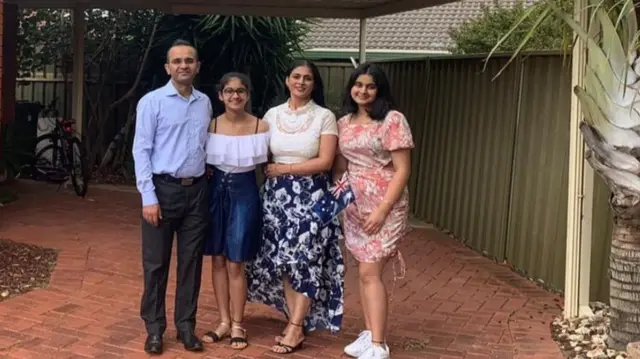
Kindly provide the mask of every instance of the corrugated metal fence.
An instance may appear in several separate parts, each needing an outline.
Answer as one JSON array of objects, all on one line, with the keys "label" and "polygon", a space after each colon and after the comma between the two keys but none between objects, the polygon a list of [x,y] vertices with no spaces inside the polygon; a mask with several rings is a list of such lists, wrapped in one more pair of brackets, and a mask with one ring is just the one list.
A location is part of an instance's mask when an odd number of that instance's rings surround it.
[{"label": "corrugated metal fence", "polygon": [[[410,119],[417,146],[413,161],[413,174],[410,185],[414,215],[423,220],[448,229],[470,246],[499,261],[506,261],[522,273],[558,290],[564,287],[565,252],[570,100],[570,58],[556,53],[524,56],[513,63],[496,79],[491,80],[507,61],[506,57],[493,57],[486,65],[481,57],[456,57],[426,60],[382,63],[390,77],[398,102]],[[611,217],[607,204],[608,190],[598,177],[596,181],[592,270],[592,299],[607,300],[607,270]]]},{"label": "corrugated metal fence", "polygon": [[[416,145],[412,160],[413,173],[410,182],[413,214],[418,218],[450,230],[471,247],[496,260],[508,262],[525,275],[544,282],[548,287],[562,290],[564,282],[568,148],[569,144],[570,80],[570,57],[558,54],[539,54],[518,58],[497,79],[491,80],[506,62],[507,57],[495,57],[488,62],[485,72],[483,57],[456,57],[381,63],[389,76],[398,105],[410,121]],[[594,228],[592,266],[592,299],[606,300],[608,296],[607,267],[611,225],[611,214],[608,208],[608,190],[597,177],[594,205]],[[330,107],[337,108],[341,102],[344,87],[352,68],[350,63],[331,64],[319,63],[320,71],[325,83],[327,101]],[[35,84],[28,99],[47,100],[38,98],[54,91],[44,89],[41,84]],[[26,93],[19,88],[17,94],[22,97]]]},{"label": "corrugated metal fence", "polygon": [[[550,288],[562,290],[564,285],[569,129],[571,82],[570,57],[560,54],[539,54],[518,58],[498,78],[492,79],[506,62],[507,57],[496,57],[488,61],[485,71],[483,57],[457,57],[381,63],[389,76],[398,105],[410,120],[416,143],[412,161],[413,174],[410,183],[413,213],[418,218],[450,230],[471,247],[499,261],[506,261],[526,276],[542,281]],[[607,271],[611,224],[607,187],[596,177],[593,218],[594,222],[591,295],[593,299],[608,300]],[[344,72],[333,65],[322,73],[330,93],[340,93],[351,70],[351,64],[342,64]]]}]

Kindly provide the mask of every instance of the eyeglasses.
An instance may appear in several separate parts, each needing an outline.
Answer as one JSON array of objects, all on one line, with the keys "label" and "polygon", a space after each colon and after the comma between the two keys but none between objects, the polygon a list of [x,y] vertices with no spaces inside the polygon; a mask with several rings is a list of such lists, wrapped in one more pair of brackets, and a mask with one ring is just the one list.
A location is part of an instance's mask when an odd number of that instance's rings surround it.
[{"label": "eyeglasses", "polygon": [[224,95],[229,96],[233,96],[234,93],[238,95],[238,96],[242,96],[247,95],[248,91],[246,88],[240,88],[236,89],[230,88],[226,88],[222,91]]}]

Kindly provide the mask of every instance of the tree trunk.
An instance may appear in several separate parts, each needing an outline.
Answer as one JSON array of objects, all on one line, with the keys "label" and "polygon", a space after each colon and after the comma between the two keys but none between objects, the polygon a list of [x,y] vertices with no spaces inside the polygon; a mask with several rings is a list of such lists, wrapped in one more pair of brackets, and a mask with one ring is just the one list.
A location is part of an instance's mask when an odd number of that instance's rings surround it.
[{"label": "tree trunk", "polygon": [[611,316],[611,330],[608,340],[608,345],[612,348],[619,350],[624,350],[627,344],[631,342],[640,341],[640,218],[625,219],[615,216],[614,221],[610,259],[610,294]]}]

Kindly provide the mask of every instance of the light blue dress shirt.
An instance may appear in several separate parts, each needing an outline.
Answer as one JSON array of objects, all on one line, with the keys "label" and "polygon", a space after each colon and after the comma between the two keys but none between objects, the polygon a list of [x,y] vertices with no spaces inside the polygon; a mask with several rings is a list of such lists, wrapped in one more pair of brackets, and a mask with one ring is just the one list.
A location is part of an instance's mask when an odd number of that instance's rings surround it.
[{"label": "light blue dress shirt", "polygon": [[151,205],[158,203],[152,178],[153,174],[167,174],[177,178],[197,177],[203,175],[205,170],[205,146],[208,135],[208,129],[212,116],[212,109],[211,102],[207,95],[194,89],[188,99],[180,95],[170,80],[166,85],[147,94],[138,101],[134,141],[132,153],[133,153],[137,189],[141,193],[143,206]]}]

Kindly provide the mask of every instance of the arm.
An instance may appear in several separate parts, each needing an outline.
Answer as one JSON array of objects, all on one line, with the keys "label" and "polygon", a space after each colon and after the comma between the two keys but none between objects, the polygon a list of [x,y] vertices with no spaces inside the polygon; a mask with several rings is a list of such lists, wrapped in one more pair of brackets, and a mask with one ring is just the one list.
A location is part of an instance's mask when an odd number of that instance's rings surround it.
[{"label": "arm", "polygon": [[[266,176],[266,172],[268,164],[272,162],[272,155],[269,150],[268,152],[267,150],[267,159],[266,163],[261,163],[256,166],[256,167],[261,175],[260,179],[261,183],[264,179],[264,176]],[[269,123],[267,122],[263,119],[259,119],[258,128],[258,133],[265,133],[269,131]]]},{"label": "arm", "polygon": [[322,135],[320,138],[319,154],[316,158],[299,163],[288,165],[278,165],[280,166],[289,167],[287,173],[297,175],[309,175],[329,171],[332,167],[335,156],[337,144],[337,136],[333,135]]},{"label": "arm", "polygon": [[386,218],[393,208],[395,204],[401,197],[406,187],[410,174],[411,161],[410,158],[410,152],[414,145],[410,128],[406,119],[401,113],[393,111],[385,120],[383,139],[383,146],[391,155],[391,161],[395,171],[394,175],[389,183],[384,196],[374,212],[368,217],[362,229],[369,235],[379,232]]},{"label": "arm", "polygon": [[258,133],[265,133],[269,131],[269,125],[266,121],[262,120],[258,120]]},{"label": "arm", "polygon": [[[336,152],[336,155],[332,169],[332,178],[334,182],[340,179],[348,169],[348,161],[345,156],[341,154],[339,143],[341,138],[338,135],[338,144]],[[338,134],[342,131],[342,124],[344,124],[345,118],[343,118],[337,121]]]},{"label": "arm", "polygon": [[349,161],[342,155],[338,153],[337,155],[336,153],[336,158],[333,162],[333,180],[334,182],[341,178],[344,173],[347,172],[347,168],[349,165]]},{"label": "arm", "polygon": [[410,149],[402,149],[391,152],[392,162],[395,169],[395,173],[389,183],[386,193],[378,207],[383,213],[388,214],[394,205],[401,197],[407,185],[410,175],[411,170]]},{"label": "arm", "polygon": [[309,175],[317,173],[327,172],[332,168],[335,157],[338,140],[338,134],[335,116],[332,112],[328,111],[324,118],[319,143],[319,151],[317,157],[300,163],[292,164],[273,164],[268,167],[268,176],[277,176],[286,174],[301,175]]},{"label": "arm", "polygon": [[267,167],[268,176],[278,176],[287,174],[298,175],[310,175],[329,171],[332,167],[335,155],[337,144],[337,136],[333,135],[322,135],[320,138],[320,145],[318,157],[300,163],[290,164],[272,164]]},{"label": "arm", "polygon": [[346,158],[341,154],[337,153],[335,158],[333,167],[332,171],[333,173],[333,180],[334,182],[341,178],[343,175],[347,170],[348,166],[348,162]]},{"label": "arm", "polygon": [[135,131],[132,153],[134,159],[137,190],[141,193],[143,206],[147,206],[157,204],[158,202],[155,192],[155,187],[152,180],[151,158],[156,128],[157,126],[157,120],[150,98],[142,98],[137,107]]}]

